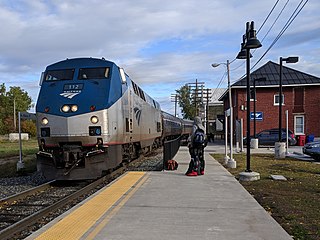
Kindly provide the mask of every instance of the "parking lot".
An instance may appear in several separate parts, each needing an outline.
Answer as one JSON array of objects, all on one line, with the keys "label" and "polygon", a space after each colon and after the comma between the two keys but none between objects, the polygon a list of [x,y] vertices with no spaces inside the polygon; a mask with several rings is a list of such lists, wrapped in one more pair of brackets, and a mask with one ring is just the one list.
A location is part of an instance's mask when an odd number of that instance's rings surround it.
[{"label": "parking lot", "polygon": [[[288,150],[287,151],[287,157],[290,157],[305,161],[315,161],[314,159],[307,155],[303,154],[302,150],[303,146],[299,146],[295,145],[296,146],[289,146]],[[213,142],[207,143],[211,146],[214,146],[213,151],[213,152],[218,153],[224,153],[225,151],[225,141],[222,139],[215,139],[215,141]],[[250,149],[250,153],[252,154],[259,153],[263,153],[274,154],[274,146],[259,146],[259,148],[257,149]],[[240,146],[238,149],[235,145],[233,149],[234,150],[234,154],[239,153],[246,153],[246,146],[243,147],[243,151],[241,151]],[[230,152],[230,147],[228,143],[227,150],[228,156]],[[320,138],[315,138],[314,141],[320,141]]]}]

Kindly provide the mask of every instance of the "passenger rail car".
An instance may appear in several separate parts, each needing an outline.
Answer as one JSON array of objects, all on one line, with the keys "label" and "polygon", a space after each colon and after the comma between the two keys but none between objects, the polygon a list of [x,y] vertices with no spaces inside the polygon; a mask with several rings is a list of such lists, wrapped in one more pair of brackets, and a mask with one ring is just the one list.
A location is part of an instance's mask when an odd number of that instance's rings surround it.
[{"label": "passenger rail car", "polygon": [[142,90],[136,83],[132,81],[126,73],[114,63],[105,59],[85,58],[76,58],[61,61],[48,66],[42,75],[40,83],[41,87],[36,106],[37,126],[39,149],[37,156],[37,169],[48,179],[74,180],[81,179],[93,179],[103,175],[120,165],[123,160],[130,160],[161,145],[163,140],[171,135],[182,134],[183,126],[181,120],[175,119],[174,128],[168,131],[163,128],[167,128],[166,116],[161,110],[159,104]]}]

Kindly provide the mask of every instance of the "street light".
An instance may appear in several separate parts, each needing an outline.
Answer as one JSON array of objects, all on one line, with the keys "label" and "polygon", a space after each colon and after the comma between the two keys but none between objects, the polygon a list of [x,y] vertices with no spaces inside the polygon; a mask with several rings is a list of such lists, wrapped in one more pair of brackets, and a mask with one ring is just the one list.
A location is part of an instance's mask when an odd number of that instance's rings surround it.
[{"label": "street light", "polygon": [[[246,161],[247,159],[246,173],[250,173],[252,172],[250,166],[250,143],[249,145],[250,139],[250,49],[254,49],[259,48],[262,46],[260,42],[256,37],[256,31],[254,28],[254,23],[252,20],[251,25],[248,21],[246,24],[246,32],[244,37],[243,38],[243,42],[241,51],[238,55],[237,58],[241,59],[245,59],[244,58],[241,54],[244,48],[246,51],[246,79],[247,87],[246,91],[247,97],[247,152]],[[252,175],[247,176],[247,174],[243,174],[243,180],[256,180],[260,178],[259,173],[258,175],[250,176]],[[242,176],[240,174],[240,180]]]},{"label": "street light", "polygon": [[[228,159],[227,166],[231,168],[236,168],[236,162],[233,158],[233,116],[232,97],[231,93],[230,76],[230,64],[228,59],[227,62],[228,63],[213,63],[211,66],[215,68],[222,64],[226,66],[227,68],[228,86],[229,96],[229,100],[230,118],[230,158]],[[227,140],[226,142],[226,147],[227,145]],[[225,137],[226,139],[226,136]]]},{"label": "street light", "polygon": [[294,63],[298,62],[299,58],[297,57],[290,57],[284,58],[280,57],[280,63],[279,90],[279,116],[278,143],[275,143],[275,157],[278,158],[285,158],[285,154],[284,147],[285,149],[285,144],[281,143],[282,139],[282,105],[283,101],[282,92],[282,83],[283,73],[282,68],[283,62],[290,63]]},{"label": "street light", "polygon": [[299,58],[297,57],[292,57],[284,58],[280,57],[280,72],[279,89],[279,130],[278,141],[281,142],[282,134],[281,130],[282,128],[282,105],[283,101],[282,94],[282,80],[283,76],[282,69],[283,62],[290,63],[294,63],[298,62]]}]

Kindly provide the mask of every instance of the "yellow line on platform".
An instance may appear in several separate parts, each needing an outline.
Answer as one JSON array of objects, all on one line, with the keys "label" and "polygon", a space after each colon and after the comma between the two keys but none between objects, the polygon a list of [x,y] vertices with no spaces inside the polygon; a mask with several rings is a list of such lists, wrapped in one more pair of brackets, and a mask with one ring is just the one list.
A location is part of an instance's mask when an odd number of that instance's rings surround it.
[{"label": "yellow line on platform", "polygon": [[106,226],[113,216],[115,216],[117,213],[131,197],[141,186],[148,178],[148,176],[145,176],[135,187],[132,191],[130,191],[122,201],[102,220],[99,224],[85,239],[88,240],[94,239],[97,234]]},{"label": "yellow line on platform", "polygon": [[97,195],[72,212],[68,215],[39,236],[35,239],[41,240],[44,239],[48,240],[52,240],[56,239],[58,240],[63,239],[65,240],[78,239],[84,235],[113,205],[126,193],[145,175],[145,172],[129,172],[124,176],[117,181],[105,189]]}]

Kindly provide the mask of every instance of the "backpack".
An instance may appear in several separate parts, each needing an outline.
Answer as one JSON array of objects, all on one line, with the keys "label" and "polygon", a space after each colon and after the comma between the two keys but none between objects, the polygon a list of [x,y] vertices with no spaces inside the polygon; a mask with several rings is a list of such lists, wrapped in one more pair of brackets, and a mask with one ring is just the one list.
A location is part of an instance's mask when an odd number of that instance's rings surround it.
[{"label": "backpack", "polygon": [[201,147],[205,146],[205,136],[204,131],[200,130],[202,129],[197,129],[194,135],[193,142],[193,147]]}]

